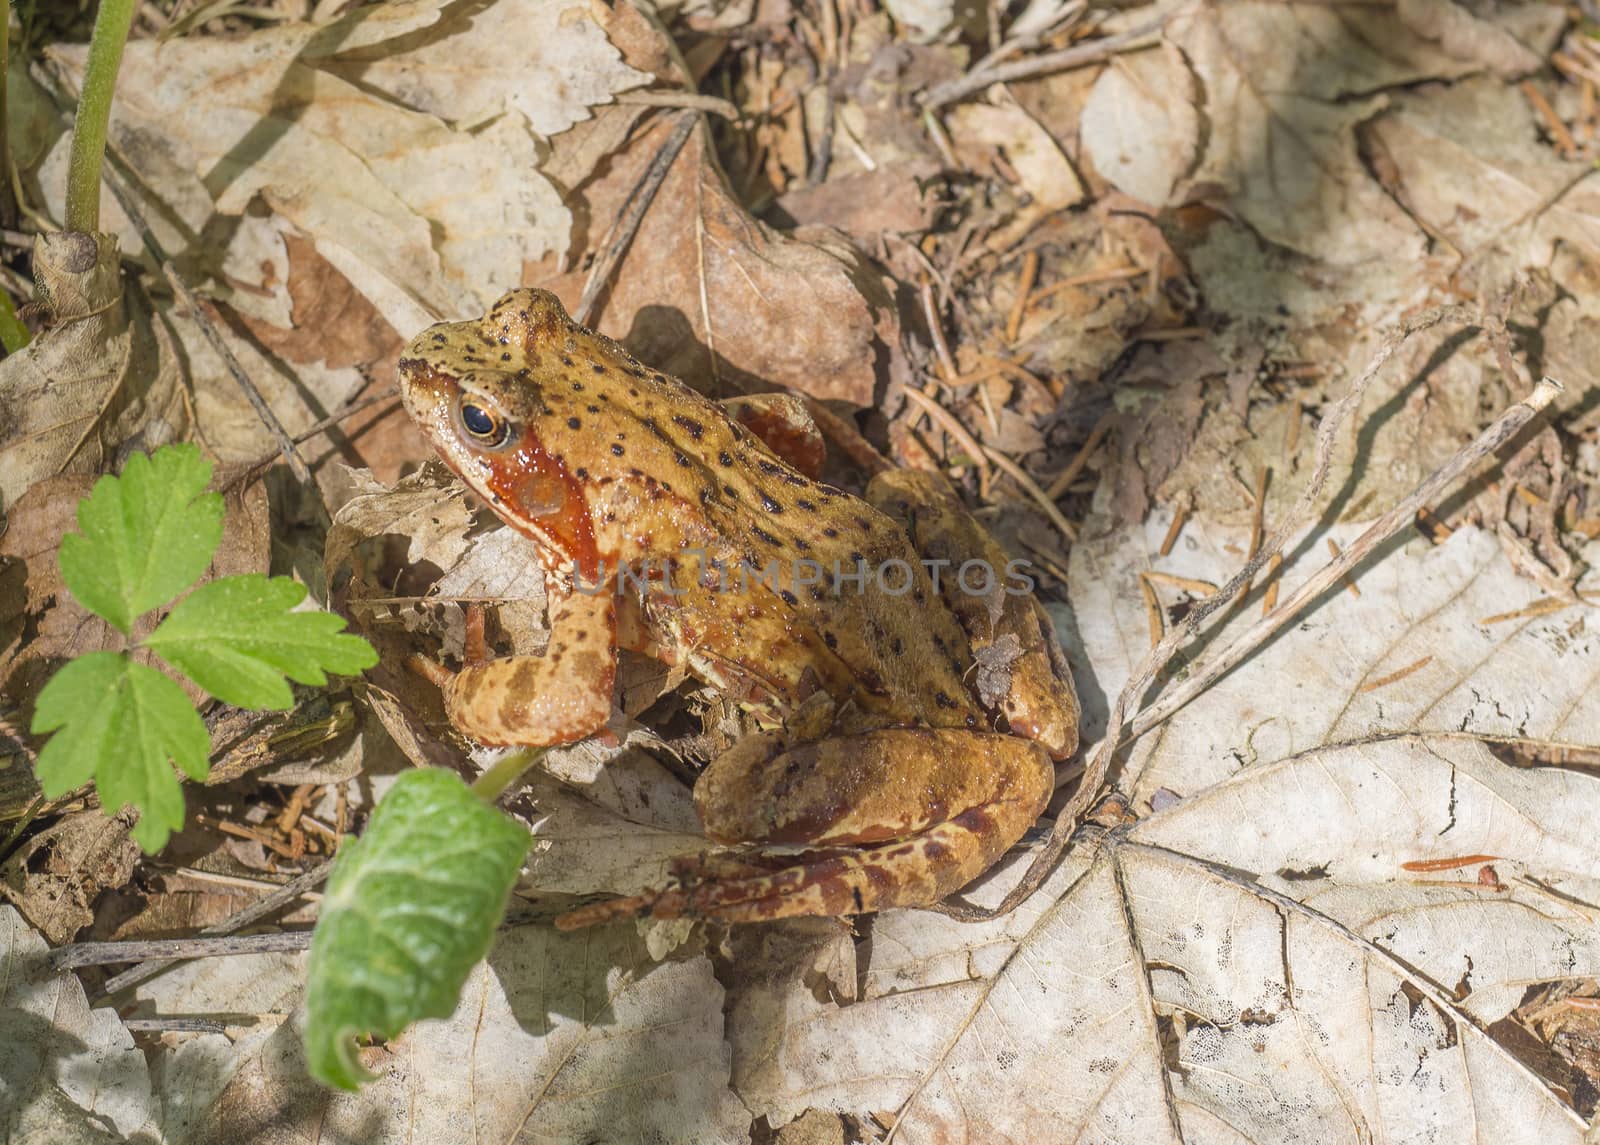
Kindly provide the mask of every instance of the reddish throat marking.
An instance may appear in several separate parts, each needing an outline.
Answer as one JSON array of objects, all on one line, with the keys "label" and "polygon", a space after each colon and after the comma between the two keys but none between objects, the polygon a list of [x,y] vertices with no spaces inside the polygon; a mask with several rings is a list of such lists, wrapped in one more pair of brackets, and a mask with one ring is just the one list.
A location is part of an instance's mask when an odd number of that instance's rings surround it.
[{"label": "reddish throat marking", "polygon": [[598,550],[583,488],[562,462],[549,454],[530,433],[504,454],[485,455],[480,462],[487,469],[486,487],[498,501],[495,512],[515,528],[533,540],[552,542],[575,564],[578,572],[592,584],[600,577]]}]

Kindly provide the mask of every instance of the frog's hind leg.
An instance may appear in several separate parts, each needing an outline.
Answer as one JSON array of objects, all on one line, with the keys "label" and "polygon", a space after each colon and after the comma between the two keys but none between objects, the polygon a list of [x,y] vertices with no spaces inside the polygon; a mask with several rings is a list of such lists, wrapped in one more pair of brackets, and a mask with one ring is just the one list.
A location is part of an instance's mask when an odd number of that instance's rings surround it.
[{"label": "frog's hind leg", "polygon": [[996,677],[985,696],[983,676],[979,678],[979,697],[986,708],[1005,714],[1011,733],[1042,743],[1056,759],[1065,759],[1077,749],[1080,710],[1077,697],[1063,663],[1049,616],[1032,596],[1032,582],[964,506],[954,489],[940,473],[896,469],[873,478],[865,494],[870,503],[902,524],[920,556],[940,569],[939,590],[966,633],[970,646]]},{"label": "frog's hind leg", "polygon": [[725,399],[721,404],[732,419],[752,432],[772,454],[812,479],[819,478],[826,455],[826,444],[822,432],[808,407],[800,397],[785,393],[763,393]]},{"label": "frog's hind leg", "polygon": [[567,930],[634,915],[711,918],[736,923],[808,915],[834,916],[935,903],[964,886],[988,868],[1038,819],[1053,789],[1053,766],[1042,745],[1012,736],[955,729],[900,728],[873,731],[783,750],[777,733],[748,738],[714,761],[695,787],[707,835],[715,841],[764,844],[754,852],[732,852],[732,863],[687,864],[698,877],[679,887],[584,907],[560,917],[556,925]]}]

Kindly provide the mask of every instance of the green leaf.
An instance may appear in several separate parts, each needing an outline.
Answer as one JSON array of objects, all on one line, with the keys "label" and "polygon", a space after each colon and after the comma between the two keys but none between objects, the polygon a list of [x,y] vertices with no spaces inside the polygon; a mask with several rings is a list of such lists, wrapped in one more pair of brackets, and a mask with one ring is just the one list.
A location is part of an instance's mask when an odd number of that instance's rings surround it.
[{"label": "green leaf", "polygon": [[14,353],[27,345],[31,338],[30,331],[18,316],[13,299],[8,292],[0,289],[0,345],[8,355]]},{"label": "green leaf", "polygon": [[132,804],[141,812],[132,836],[151,854],[183,823],[185,807],[181,785],[168,761],[174,760],[191,778],[204,779],[209,771],[210,734],[181,687],[169,677],[115,652],[94,652],[68,662],[40,691],[32,724],[34,734],[55,732],[39,754],[35,771],[46,796],[54,799],[95,777],[103,805],[110,811]]},{"label": "green leaf", "polygon": [[204,573],[222,536],[223,502],[220,494],[204,492],[213,469],[192,443],[162,447],[152,455],[132,454],[120,477],[103,476],[77,508],[80,532],[62,538],[59,555],[62,576],[69,590],[86,607],[127,634],[136,616],[170,601]]},{"label": "green leaf", "polygon": [[403,774],[373,812],[363,837],[341,849],[327,886],[310,953],[305,1044],[311,1074],[325,1083],[352,1090],[373,1077],[357,1061],[353,1039],[365,1032],[392,1039],[413,1021],[450,1016],[468,972],[486,953],[532,839],[526,828],[475,796],[453,772],[426,767]]},{"label": "green leaf", "polygon": [[377,653],[362,637],[343,633],[344,619],[324,611],[290,611],[306,597],[306,588],[289,578],[251,575],[222,578],[202,585],[180,603],[144,642],[212,695],[239,707],[282,710],[292,706],[292,695],[284,676],[304,684],[325,685],[327,671],[351,676],[377,663]]}]

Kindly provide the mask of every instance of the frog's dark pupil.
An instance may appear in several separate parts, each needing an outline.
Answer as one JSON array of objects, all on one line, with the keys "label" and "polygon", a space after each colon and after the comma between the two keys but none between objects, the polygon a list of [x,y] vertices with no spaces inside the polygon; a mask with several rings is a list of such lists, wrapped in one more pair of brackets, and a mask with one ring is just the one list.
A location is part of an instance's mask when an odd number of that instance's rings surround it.
[{"label": "frog's dark pupil", "polygon": [[480,407],[472,404],[463,404],[461,411],[462,422],[469,432],[478,437],[490,437],[496,432],[497,424],[493,416]]}]

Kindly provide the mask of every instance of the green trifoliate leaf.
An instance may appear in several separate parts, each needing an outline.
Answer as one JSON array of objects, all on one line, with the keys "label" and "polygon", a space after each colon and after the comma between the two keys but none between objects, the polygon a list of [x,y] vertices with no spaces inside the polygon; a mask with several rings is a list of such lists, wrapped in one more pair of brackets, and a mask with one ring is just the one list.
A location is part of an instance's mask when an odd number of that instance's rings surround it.
[{"label": "green trifoliate leaf", "polygon": [[352,675],[376,664],[377,653],[362,637],[343,633],[344,619],[325,611],[290,611],[306,597],[305,587],[288,578],[253,574],[219,579],[201,586],[181,602],[144,642],[212,695],[242,708],[283,710],[292,706],[292,695],[284,676],[304,684],[325,685],[327,672]]},{"label": "green trifoliate leaf", "polygon": [[524,827],[479,799],[453,772],[427,768],[404,773],[376,808],[363,835],[340,852],[326,890],[310,954],[305,1041],[310,1073],[325,1083],[352,1090],[371,1077],[355,1057],[354,1037],[369,1033],[391,1039],[416,1020],[450,1016],[468,972],[486,953],[532,838]]},{"label": "green trifoliate leaf", "polygon": [[85,606],[127,634],[136,616],[170,601],[204,573],[222,536],[223,500],[219,494],[204,492],[213,469],[193,444],[165,446],[152,455],[132,454],[120,477],[103,476],[78,507],[77,518],[82,532],[65,535],[59,550],[60,571],[69,590]]},{"label": "green trifoliate leaf", "polygon": [[161,849],[172,831],[182,827],[185,807],[181,786],[168,760],[175,761],[191,778],[204,779],[209,770],[210,733],[179,685],[170,678],[115,652],[93,652],[71,661],[51,678],[40,692],[32,724],[33,733],[55,732],[40,753],[35,771],[46,796],[55,798],[95,778],[103,805],[110,812],[131,804],[141,812],[132,835],[148,853]]}]

